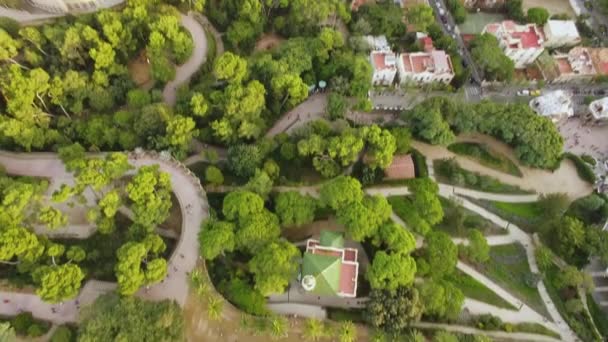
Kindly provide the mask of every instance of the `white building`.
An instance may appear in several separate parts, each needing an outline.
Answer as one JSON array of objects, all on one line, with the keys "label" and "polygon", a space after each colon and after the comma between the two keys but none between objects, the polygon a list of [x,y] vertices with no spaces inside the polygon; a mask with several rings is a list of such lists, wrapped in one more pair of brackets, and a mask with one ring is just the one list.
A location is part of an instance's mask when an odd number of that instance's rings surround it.
[{"label": "white building", "polygon": [[370,61],[372,66],[373,72],[372,81],[373,85],[379,85],[386,86],[391,85],[394,81],[397,72],[396,63],[396,57],[394,53],[390,51],[372,51],[370,54]]},{"label": "white building", "polygon": [[604,97],[604,98],[591,102],[589,106],[589,110],[592,116],[593,120],[597,123],[608,123],[608,97]]},{"label": "white building", "polygon": [[365,41],[369,46],[372,51],[391,51],[391,49],[386,37],[386,36],[383,35],[379,36],[373,36],[369,35],[363,37]]},{"label": "white building", "polygon": [[514,61],[515,68],[522,69],[535,61],[544,50],[543,44],[545,40],[543,32],[534,24],[519,25],[512,21],[508,20],[500,23],[487,24],[482,33],[489,33],[495,36],[498,40],[501,48],[507,57]]},{"label": "white building", "polygon": [[449,84],[454,77],[454,72],[450,56],[441,50],[434,50],[429,52],[405,53],[401,54],[397,61],[397,65],[401,83],[404,84],[411,82],[419,84],[440,83]]},{"label": "white building", "polygon": [[550,118],[554,123],[565,117],[570,117],[574,115],[572,96],[568,92],[561,90],[548,92],[541,96],[537,97],[530,101],[529,105],[539,115]]},{"label": "white building", "polygon": [[124,2],[124,0],[28,0],[28,3],[35,7],[39,8],[45,11],[52,13],[64,14],[69,13],[84,13],[93,12],[102,9],[116,6]]},{"label": "white building", "polygon": [[578,30],[574,21],[570,20],[549,20],[544,26],[543,30],[545,35],[545,39],[544,46],[547,48],[554,48],[577,45],[581,43],[581,39]]}]

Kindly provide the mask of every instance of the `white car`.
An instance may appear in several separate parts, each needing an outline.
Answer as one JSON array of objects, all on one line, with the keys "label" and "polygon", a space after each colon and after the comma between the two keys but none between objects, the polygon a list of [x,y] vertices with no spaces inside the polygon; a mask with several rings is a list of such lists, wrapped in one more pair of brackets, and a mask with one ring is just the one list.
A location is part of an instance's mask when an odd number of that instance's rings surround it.
[{"label": "white car", "polygon": [[521,90],[517,92],[517,95],[520,96],[528,96],[530,95],[530,91],[527,89],[523,89],[525,90]]}]

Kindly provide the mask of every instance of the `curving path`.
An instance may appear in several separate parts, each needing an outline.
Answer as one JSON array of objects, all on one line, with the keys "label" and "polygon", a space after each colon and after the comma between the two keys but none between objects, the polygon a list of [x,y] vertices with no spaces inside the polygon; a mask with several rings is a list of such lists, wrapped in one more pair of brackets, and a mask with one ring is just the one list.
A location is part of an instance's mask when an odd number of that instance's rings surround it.
[{"label": "curving path", "polygon": [[175,79],[167,83],[163,91],[163,96],[164,102],[171,106],[175,105],[177,89],[183,84],[188,82],[193,74],[197,72],[201,65],[206,61],[207,55],[207,45],[208,43],[204,29],[191,12],[187,15],[180,14],[182,26],[190,32],[194,45],[192,54],[186,62],[176,68],[176,74]]},{"label": "curving path", "polygon": [[[168,262],[168,275],[162,282],[151,287],[147,290],[141,289],[137,295],[142,298],[156,301],[166,299],[174,300],[184,306],[188,292],[188,273],[195,267],[198,257],[198,242],[197,238],[201,222],[209,216],[208,205],[205,193],[196,177],[185,167],[173,160],[160,157],[155,153],[149,154],[130,154],[129,162],[137,168],[142,166],[158,164],[161,170],[170,174],[174,193],[178,201],[183,215],[181,231],[181,235],[173,253]],[[13,316],[22,311],[30,311],[35,317],[57,323],[74,322],[78,320],[79,307],[93,302],[100,295],[116,289],[116,284],[92,280],[84,285],[78,297],[61,305],[55,305],[43,302],[33,293],[20,293],[5,291],[0,291],[0,315]],[[69,180],[71,175],[65,171],[62,161],[54,153],[35,153],[19,154],[0,151],[0,162],[10,174],[56,179]],[[8,303],[3,302],[8,299]]]}]

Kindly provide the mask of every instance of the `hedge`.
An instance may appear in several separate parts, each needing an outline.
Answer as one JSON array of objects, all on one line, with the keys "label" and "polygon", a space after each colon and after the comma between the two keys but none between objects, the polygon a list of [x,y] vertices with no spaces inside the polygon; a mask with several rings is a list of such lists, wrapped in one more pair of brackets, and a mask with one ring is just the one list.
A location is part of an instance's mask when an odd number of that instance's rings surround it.
[{"label": "hedge", "polygon": [[564,157],[570,159],[574,163],[577,170],[577,174],[578,174],[580,178],[592,184],[594,184],[596,180],[596,176],[591,166],[580,157],[576,155],[569,152],[564,153]]}]

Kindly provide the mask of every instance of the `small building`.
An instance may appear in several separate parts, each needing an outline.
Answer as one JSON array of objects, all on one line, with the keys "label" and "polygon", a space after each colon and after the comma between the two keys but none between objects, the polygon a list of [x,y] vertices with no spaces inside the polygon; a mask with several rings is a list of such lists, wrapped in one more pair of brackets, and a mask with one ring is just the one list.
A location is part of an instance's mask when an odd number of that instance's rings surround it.
[{"label": "small building", "polygon": [[597,72],[592,61],[590,53],[588,49],[583,47],[575,47],[566,54],[556,54],[552,56],[554,62],[551,66],[554,70],[551,72],[546,72],[545,75],[546,80],[553,83],[572,82],[590,82],[597,74]]},{"label": "small building", "polygon": [[397,72],[396,63],[396,57],[394,53],[390,51],[372,51],[370,54],[370,61],[373,69],[372,84],[375,85],[389,86],[393,83]]},{"label": "small building", "polygon": [[449,84],[455,75],[451,59],[449,55],[442,50],[435,50],[431,37],[423,36],[417,41],[425,52],[405,53],[400,54],[397,63],[397,67],[401,84],[406,84],[411,82],[419,84],[440,83]]},{"label": "small building", "polygon": [[499,40],[499,45],[507,57],[509,57],[515,64],[515,68],[519,69],[523,69],[534,62],[544,50],[545,35],[537,25],[533,24],[518,25],[514,21],[509,20],[499,23],[487,24],[482,33],[489,33],[495,36]]},{"label": "small building", "polygon": [[357,249],[344,247],[344,239],[342,233],[327,231],[321,231],[320,236],[320,240],[308,239],[306,246],[306,250],[303,257],[300,279],[301,285],[305,291],[321,296],[333,296],[355,298],[357,291],[357,282],[359,265],[357,260],[358,254]]},{"label": "small building", "polygon": [[391,164],[384,170],[385,174],[385,179],[391,180],[404,179],[410,179],[415,178],[415,165],[411,154],[404,155],[395,155]]},{"label": "small building", "polygon": [[530,101],[529,105],[539,115],[550,118],[554,123],[565,117],[570,117],[574,115],[573,103],[571,94],[563,90],[557,90],[555,91],[548,92],[541,96],[537,97]]},{"label": "small building", "polygon": [[116,6],[124,2],[124,0],[30,0],[26,2],[34,7],[38,8],[51,13],[61,14],[74,13],[90,13],[102,9]]},{"label": "small building", "polygon": [[385,51],[390,52],[391,48],[387,40],[386,36],[383,35],[379,36],[374,36],[368,35],[363,37],[365,41],[369,46],[372,51]]},{"label": "small building", "polygon": [[570,20],[550,20],[544,25],[543,29],[545,36],[544,46],[547,48],[553,48],[575,46],[581,43],[581,37],[574,21]]},{"label": "small building", "polygon": [[604,97],[604,98],[591,102],[589,106],[589,110],[591,114],[591,116],[595,123],[604,124],[608,123],[608,97]]}]

